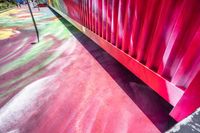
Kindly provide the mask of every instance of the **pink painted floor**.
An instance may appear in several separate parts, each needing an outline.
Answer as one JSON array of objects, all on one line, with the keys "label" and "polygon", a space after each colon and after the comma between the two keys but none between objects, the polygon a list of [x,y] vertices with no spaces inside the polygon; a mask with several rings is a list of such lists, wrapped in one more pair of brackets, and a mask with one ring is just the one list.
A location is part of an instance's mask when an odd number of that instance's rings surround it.
[{"label": "pink painted floor", "polygon": [[[36,133],[59,133],[63,132],[68,133],[145,133],[152,133],[163,132],[169,129],[175,122],[168,114],[172,107],[167,103],[158,95],[126,69],[88,38],[81,33],[65,20],[59,17],[47,8],[42,8],[39,13],[35,8],[34,11],[41,38],[41,43],[32,45],[31,42],[36,41],[33,24],[29,20],[27,8],[24,7],[20,9],[15,9],[4,14],[0,15],[0,19],[5,18],[15,19],[14,24],[11,20],[7,26],[0,26],[1,29],[13,29],[20,32],[19,34],[0,38],[1,47],[0,48],[1,55],[0,66],[1,97],[0,122],[0,132],[27,133],[31,132]],[[28,52],[38,52],[34,57],[30,56],[25,56],[28,50],[34,50]],[[19,15],[26,16],[27,20],[18,22]],[[8,54],[13,52],[13,55],[7,57]],[[10,52],[5,52],[5,48],[10,50]],[[21,44],[23,47],[18,50]],[[16,54],[16,49],[19,51]]]}]

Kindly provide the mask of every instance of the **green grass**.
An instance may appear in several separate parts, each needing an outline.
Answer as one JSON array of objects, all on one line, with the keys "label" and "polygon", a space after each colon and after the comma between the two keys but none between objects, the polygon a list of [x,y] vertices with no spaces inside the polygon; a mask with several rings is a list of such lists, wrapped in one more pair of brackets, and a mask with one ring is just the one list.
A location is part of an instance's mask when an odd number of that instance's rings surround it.
[{"label": "green grass", "polygon": [[2,11],[13,7],[17,5],[13,2],[10,2],[6,0],[0,0],[0,11]]}]

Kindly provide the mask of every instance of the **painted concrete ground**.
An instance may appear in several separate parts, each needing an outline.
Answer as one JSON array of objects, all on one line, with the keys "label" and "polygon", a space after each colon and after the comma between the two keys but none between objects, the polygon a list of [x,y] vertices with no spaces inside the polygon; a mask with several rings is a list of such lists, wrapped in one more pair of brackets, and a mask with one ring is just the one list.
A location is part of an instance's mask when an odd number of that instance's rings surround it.
[{"label": "painted concrete ground", "polygon": [[29,13],[27,7],[19,9],[14,9],[0,14],[0,108],[0,132],[9,132],[9,131],[26,133],[28,132],[43,133],[72,132],[83,133],[88,132],[123,133],[128,132],[151,133],[162,132],[168,129],[175,123],[172,118],[168,115],[171,107],[161,98],[143,83],[106,53],[62,18],[57,16],[47,8],[42,8],[39,12],[37,9],[33,9],[40,36],[40,42],[35,44],[31,44],[37,41],[35,30]]}]

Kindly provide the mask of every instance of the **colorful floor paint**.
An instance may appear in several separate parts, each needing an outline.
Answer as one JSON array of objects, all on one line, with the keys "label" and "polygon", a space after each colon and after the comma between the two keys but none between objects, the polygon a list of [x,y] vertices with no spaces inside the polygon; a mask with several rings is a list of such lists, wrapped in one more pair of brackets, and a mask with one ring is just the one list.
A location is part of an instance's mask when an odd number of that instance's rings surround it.
[{"label": "colorful floor paint", "polygon": [[[0,105],[8,98],[13,95],[13,93],[18,91],[34,80],[32,77],[33,74],[37,72],[57,58],[63,53],[65,48],[63,50],[59,50],[65,47],[65,39],[69,39],[70,35],[69,31],[63,29],[66,27],[57,26],[61,24],[56,17],[53,17],[52,13],[48,12],[38,12],[37,9],[34,14],[40,34],[41,40],[37,45],[31,45],[32,42],[37,42],[36,37],[35,30],[32,23],[32,19],[30,18],[30,14],[26,8],[20,10],[18,9],[14,9],[8,12],[0,14],[1,19],[0,23],[1,27],[1,34],[0,38],[1,42],[0,57],[1,55],[0,63],[1,67],[0,68],[0,74],[2,78],[0,81],[0,89],[1,87],[0,96],[1,100]],[[41,75],[43,71],[36,74]],[[44,52],[48,51],[48,54],[44,53]]]},{"label": "colorful floor paint", "polygon": [[29,132],[40,133],[58,133],[62,132],[69,133],[103,133],[127,133],[125,132],[153,133],[162,132],[168,129],[174,122],[168,115],[170,107],[167,103],[118,63],[104,51],[79,32],[62,18],[55,15],[47,8],[41,8],[41,10],[33,9],[40,36],[40,42],[35,44],[31,44],[37,41],[35,30],[27,6],[20,9],[14,9],[0,14],[0,94],[0,132],[16,132],[25,133]]}]

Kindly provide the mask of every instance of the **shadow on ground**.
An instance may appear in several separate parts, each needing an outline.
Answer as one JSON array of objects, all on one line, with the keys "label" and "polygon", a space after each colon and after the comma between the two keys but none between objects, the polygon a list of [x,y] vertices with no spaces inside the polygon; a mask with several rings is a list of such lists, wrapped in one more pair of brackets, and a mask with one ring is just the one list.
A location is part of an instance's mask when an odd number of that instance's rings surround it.
[{"label": "shadow on ground", "polygon": [[176,123],[174,119],[173,118],[169,116],[169,113],[172,108],[173,107],[169,104],[161,97],[150,88],[133,74],[122,65],[119,63],[112,57],[101,48],[94,42],[75,27],[74,26],[51,9],[51,10],[60,20],[66,27],[76,38],[87,50],[96,60],[104,69],[116,82],[121,88],[143,112],[154,124],[161,132],[163,132],[167,130],[171,127]]}]

